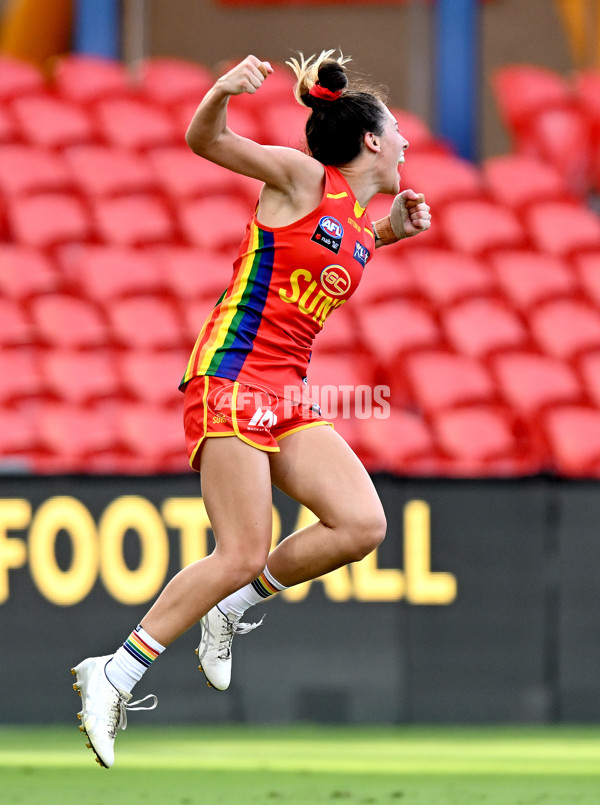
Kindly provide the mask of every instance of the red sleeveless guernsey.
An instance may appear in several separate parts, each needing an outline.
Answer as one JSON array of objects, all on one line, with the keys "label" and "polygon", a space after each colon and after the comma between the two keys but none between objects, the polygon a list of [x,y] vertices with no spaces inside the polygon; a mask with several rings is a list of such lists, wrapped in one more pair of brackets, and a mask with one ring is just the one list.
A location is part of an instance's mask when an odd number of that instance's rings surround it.
[{"label": "red sleeveless guernsey", "polygon": [[206,321],[198,337],[182,380],[181,387],[197,375],[210,375],[268,388],[281,398],[287,396],[285,387],[299,387],[306,376],[313,340],[332,311],[347,301],[357,288],[367,261],[371,258],[375,246],[371,223],[366,212],[358,203],[342,174],[335,167],[325,166],[325,187],[322,201],[314,211],[290,225],[273,229],[258,223],[255,213],[248,223],[229,285]]}]

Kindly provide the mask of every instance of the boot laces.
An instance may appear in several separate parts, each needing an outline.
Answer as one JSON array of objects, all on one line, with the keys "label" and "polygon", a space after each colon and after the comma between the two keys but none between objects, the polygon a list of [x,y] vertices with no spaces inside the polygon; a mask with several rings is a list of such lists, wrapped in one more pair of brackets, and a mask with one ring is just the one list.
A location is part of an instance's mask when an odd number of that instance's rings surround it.
[{"label": "boot laces", "polygon": [[264,619],[264,615],[260,621],[252,623],[241,623],[236,621],[232,622],[225,616],[223,626],[221,633],[219,643],[219,652],[218,657],[222,660],[228,660],[231,655],[231,646],[234,635],[239,634],[246,634],[260,626]]},{"label": "boot laces", "polygon": [[[141,699],[132,702],[121,692],[117,690],[117,696],[109,718],[108,725],[109,735],[114,738],[119,729],[125,730],[127,726],[127,710],[135,711],[144,710],[154,710],[157,706],[158,700],[156,695],[150,694]],[[141,706],[149,699],[153,699],[152,704]]]}]

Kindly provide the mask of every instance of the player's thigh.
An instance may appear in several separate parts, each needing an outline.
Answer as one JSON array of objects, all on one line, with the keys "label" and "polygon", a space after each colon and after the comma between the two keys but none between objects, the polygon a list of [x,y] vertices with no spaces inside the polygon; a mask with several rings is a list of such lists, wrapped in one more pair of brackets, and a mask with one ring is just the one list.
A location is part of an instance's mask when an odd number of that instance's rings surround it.
[{"label": "player's thigh", "polygon": [[279,441],[280,453],[270,454],[271,474],[274,485],[311,510],[323,523],[332,527],[350,526],[354,528],[367,527],[385,532],[385,516],[378,494],[368,473],[356,455],[339,434],[329,426],[320,426],[301,430],[287,436]]},{"label": "player's thigh", "polygon": [[258,571],[262,571],[270,545],[272,530],[272,489],[268,454],[244,442],[236,436],[208,438],[203,446],[200,462],[202,496],[215,538],[218,551],[229,556],[234,564],[247,563],[259,566]]}]

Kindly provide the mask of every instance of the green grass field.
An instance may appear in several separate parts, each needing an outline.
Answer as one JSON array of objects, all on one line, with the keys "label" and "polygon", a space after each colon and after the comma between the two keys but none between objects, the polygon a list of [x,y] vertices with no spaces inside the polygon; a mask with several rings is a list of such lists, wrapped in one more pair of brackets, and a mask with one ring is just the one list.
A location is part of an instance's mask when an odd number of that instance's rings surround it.
[{"label": "green grass field", "polygon": [[197,805],[297,805],[375,803],[413,805],[596,805],[600,802],[600,728],[497,728],[441,728],[217,727],[147,728],[134,724],[118,736],[116,765],[110,770],[100,769],[77,727],[0,727],[0,801],[5,805],[66,805],[83,802],[87,805]]}]

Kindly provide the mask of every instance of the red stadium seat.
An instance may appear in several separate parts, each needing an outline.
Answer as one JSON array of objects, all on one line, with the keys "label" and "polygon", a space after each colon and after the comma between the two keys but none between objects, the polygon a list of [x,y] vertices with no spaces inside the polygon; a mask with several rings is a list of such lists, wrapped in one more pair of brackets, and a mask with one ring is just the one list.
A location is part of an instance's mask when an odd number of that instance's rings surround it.
[{"label": "red stadium seat", "polygon": [[122,442],[138,459],[147,472],[181,472],[189,470],[180,411],[142,403],[133,403],[122,406],[117,413],[117,431]]},{"label": "red stadium seat", "polygon": [[13,115],[8,108],[0,108],[0,144],[11,144],[20,142],[20,133]]},{"label": "red stadium seat", "polygon": [[123,390],[136,400],[162,406],[174,405],[180,408],[182,404],[183,398],[178,388],[185,371],[189,357],[188,350],[173,350],[166,352],[159,352],[142,349],[127,350],[123,355],[118,358],[118,364]]},{"label": "red stadium seat", "polygon": [[457,352],[477,358],[484,358],[495,352],[516,349],[526,348],[529,343],[529,335],[523,323],[517,314],[497,300],[480,298],[468,300],[445,309],[441,313],[441,319],[448,340]]},{"label": "red stadium seat", "polygon": [[413,350],[439,347],[442,341],[442,336],[435,320],[431,313],[421,305],[399,299],[363,307],[358,312],[359,330],[365,345],[380,363],[389,366],[402,355]]},{"label": "red stadium seat", "polygon": [[582,352],[600,349],[600,313],[586,302],[575,300],[564,299],[550,302],[532,311],[529,318],[529,325],[533,336],[542,351],[563,360],[572,360]]},{"label": "red stadium seat", "polygon": [[494,199],[499,203],[519,211],[528,203],[552,199],[564,201],[572,192],[562,173],[551,163],[535,156],[520,154],[507,154],[488,158],[482,164],[483,176],[486,188]]},{"label": "red stadium seat", "polygon": [[364,270],[360,285],[352,302],[352,306],[359,305],[369,305],[397,298],[422,297],[406,259],[406,255],[401,248],[397,249],[393,248],[379,248]]},{"label": "red stadium seat", "polygon": [[35,342],[35,333],[28,315],[25,312],[22,306],[15,300],[0,296],[0,347],[2,348],[27,345]]},{"label": "red stadium seat", "polygon": [[589,398],[594,405],[600,408],[600,352],[593,352],[582,355],[577,365],[585,389]]},{"label": "red stadium seat", "polygon": [[157,260],[150,254],[143,250],[117,246],[90,246],[81,250],[77,259],[71,269],[73,273],[73,283],[77,285],[82,296],[95,300],[107,306],[115,299],[133,295],[156,294],[164,293],[166,285],[160,273]]},{"label": "red stadium seat", "polygon": [[526,124],[532,114],[538,110],[572,103],[572,91],[568,81],[563,76],[548,68],[525,64],[509,64],[496,69],[492,78],[492,86],[499,112],[501,117],[511,133]]},{"label": "red stadium seat", "polygon": [[209,314],[210,314],[216,303],[217,299],[213,298],[204,297],[195,299],[187,303],[183,308],[183,337],[182,344],[187,347],[190,351],[194,345],[202,327]]},{"label": "red stadium seat", "polygon": [[417,404],[426,412],[468,404],[498,402],[497,390],[493,379],[486,368],[473,358],[448,352],[435,351],[410,354],[404,364],[407,381]]},{"label": "red stadium seat", "polygon": [[352,350],[357,354],[365,351],[357,332],[357,325],[355,311],[343,309],[336,311],[328,317],[323,326],[322,330],[318,333],[315,347],[320,353],[338,353]]},{"label": "red stadium seat", "polygon": [[46,81],[40,69],[32,63],[6,55],[0,55],[0,101],[5,102],[21,96],[43,93],[46,86]]},{"label": "red stadium seat", "polygon": [[554,469],[559,475],[570,477],[598,477],[600,473],[600,409],[583,406],[560,406],[546,411],[543,421],[546,434],[551,450]]},{"label": "red stadium seat", "polygon": [[483,198],[483,184],[480,170],[472,163],[459,157],[448,154],[422,153],[411,154],[409,149],[405,164],[402,168],[402,187],[412,188],[417,192],[424,194],[427,201],[435,211],[443,204],[458,199]]},{"label": "red stadium seat", "polygon": [[66,403],[77,405],[85,405],[109,398],[118,399],[124,396],[112,351],[105,349],[83,351],[65,348],[55,348],[42,355],[40,364],[45,386],[49,394]]},{"label": "red stadium seat", "polygon": [[215,78],[208,68],[198,63],[181,59],[162,57],[151,57],[142,61],[138,68],[137,79],[140,89],[149,102],[168,107],[188,101],[194,102],[198,105],[208,90],[213,86]]},{"label": "red stadium seat", "polygon": [[566,363],[554,357],[530,352],[516,352],[497,355],[492,360],[492,366],[501,391],[507,403],[522,415],[528,418],[537,417],[541,410],[551,405],[583,402],[584,394],[582,386],[572,368]]},{"label": "red stadium seat", "polygon": [[542,469],[544,460],[538,444],[526,428],[501,409],[491,406],[468,406],[443,410],[433,415],[433,428],[439,444],[450,460],[447,470],[448,474],[459,476],[509,476],[534,474]]},{"label": "red stadium seat", "polygon": [[41,249],[46,249],[68,243],[80,243],[88,241],[93,236],[92,225],[86,207],[77,196],[64,193],[46,193],[11,199],[7,212],[7,219],[11,236],[14,241],[25,246]]},{"label": "red stadium seat", "polygon": [[111,198],[93,198],[91,205],[95,229],[100,240],[107,245],[129,247],[146,246],[169,243],[177,240],[177,232],[170,211],[161,196],[148,194],[122,196]]},{"label": "red stadium seat", "polygon": [[493,268],[499,286],[512,305],[519,309],[526,311],[536,305],[552,299],[578,295],[579,289],[575,275],[568,263],[556,256],[528,250],[507,249],[494,252],[489,257],[489,262]]},{"label": "red stadium seat", "polygon": [[133,91],[128,71],[123,61],[109,59],[85,54],[68,54],[61,57],[56,61],[53,76],[53,85],[56,92],[59,96],[79,105],[87,105],[107,98],[130,97]]},{"label": "red stadium seat", "polygon": [[[321,352],[317,343],[309,365],[307,377],[307,390],[310,398],[321,405],[323,416],[328,418],[340,415],[348,417],[356,415],[358,406],[362,406],[365,401],[360,395],[365,395],[368,386],[368,396],[372,395],[376,379],[372,362],[364,355],[357,354],[352,351],[333,353]],[[361,415],[365,412],[360,409],[357,414]]]},{"label": "red stadium seat", "polygon": [[0,467],[3,472],[17,471],[21,472],[26,471],[30,472],[36,470],[36,460],[41,446],[31,419],[20,412],[12,411],[0,407]]},{"label": "red stadium seat", "polygon": [[46,149],[20,144],[0,145],[0,191],[9,196],[43,192],[58,192],[67,191],[72,188],[71,176],[62,157]]},{"label": "red stadium seat", "polygon": [[138,349],[172,349],[186,346],[181,325],[174,307],[167,301],[156,297],[148,296],[114,300],[107,312],[114,340],[123,347]]},{"label": "red stadium seat", "polygon": [[0,376],[3,380],[0,384],[0,409],[11,407],[28,398],[33,398],[45,395],[47,391],[40,369],[37,351],[29,346],[9,348],[3,345],[0,351]]},{"label": "red stadium seat", "polygon": [[108,342],[106,324],[104,319],[98,308],[91,302],[64,294],[55,293],[40,296],[32,300],[31,309],[33,322],[38,339],[49,346],[76,349],[83,349],[106,346]]},{"label": "red stadium seat", "polygon": [[600,307],[600,250],[596,251],[586,252],[573,256],[573,263],[575,267],[575,273],[579,281],[582,291],[595,306]]},{"label": "red stadium seat", "polygon": [[168,288],[170,293],[179,299],[184,308],[192,300],[199,298],[206,299],[215,303],[229,283],[233,272],[232,260],[228,256],[199,248],[180,246],[169,246],[163,249],[154,250],[153,256],[156,260],[162,280]]},{"label": "red stadium seat", "polygon": [[593,249],[600,250],[600,217],[590,209],[582,205],[574,207],[572,203],[555,201],[536,204],[525,211],[530,236],[536,248],[543,252],[563,257],[567,257],[578,251]]},{"label": "red stadium seat", "polygon": [[402,260],[404,270],[409,269],[414,283],[422,294],[433,305],[442,307],[472,297],[494,295],[498,293],[494,277],[487,264],[473,256],[458,253],[449,249],[424,247],[407,253]]},{"label": "red stadium seat", "polygon": [[183,134],[166,111],[135,99],[131,100],[118,98],[99,102],[95,107],[98,129],[107,144],[111,146],[138,150],[181,144]]},{"label": "red stadium seat", "polygon": [[82,194],[90,197],[123,195],[154,192],[158,189],[151,169],[145,158],[139,154],[128,150],[100,145],[83,145],[65,149],[64,156],[72,181]]},{"label": "red stadium seat", "polygon": [[[241,177],[233,172],[194,154],[187,146],[152,149],[148,154],[149,163],[157,184],[166,195],[177,201],[184,201],[195,198],[205,198],[223,194],[248,194],[249,187],[245,177]],[[254,187],[256,197],[260,189],[260,183],[256,181]]]},{"label": "red stadium seat", "polygon": [[473,255],[483,255],[491,250],[499,248],[519,248],[526,244],[525,230],[516,214],[508,208],[491,201],[473,199],[465,201],[456,201],[445,205],[436,215],[446,244],[449,248]]},{"label": "red stadium seat", "polygon": [[11,243],[0,243],[0,292],[7,297],[23,301],[38,294],[56,290],[60,285],[60,277],[49,258],[42,252],[34,248]]},{"label": "red stadium seat", "polygon": [[408,110],[392,106],[388,106],[391,112],[397,120],[399,130],[402,135],[409,143],[409,156],[411,157],[415,154],[424,152],[435,153],[451,153],[450,146],[435,137],[426,121],[420,116]]},{"label": "red stadium seat", "polygon": [[402,475],[436,475],[443,474],[445,463],[441,456],[429,427],[422,417],[412,412],[392,408],[388,416],[383,419],[372,417],[358,420],[357,427],[358,449],[369,472],[385,472]]},{"label": "red stadium seat", "polygon": [[263,128],[263,137],[265,144],[289,147],[301,150],[305,150],[305,131],[309,110],[299,104],[290,96],[289,100],[268,105],[262,108],[261,113]]},{"label": "red stadium seat", "polygon": [[77,105],[49,95],[23,97],[12,102],[11,109],[17,122],[23,140],[30,144],[46,148],[63,148],[71,145],[92,143],[97,140],[97,132],[93,119],[87,111]]},{"label": "red stadium seat", "polygon": [[218,250],[231,252],[237,249],[242,239],[247,222],[252,213],[252,208],[247,202],[236,197],[217,196],[209,198],[195,199],[184,204],[180,204],[177,209],[179,222],[184,238],[188,245],[213,250]]}]

